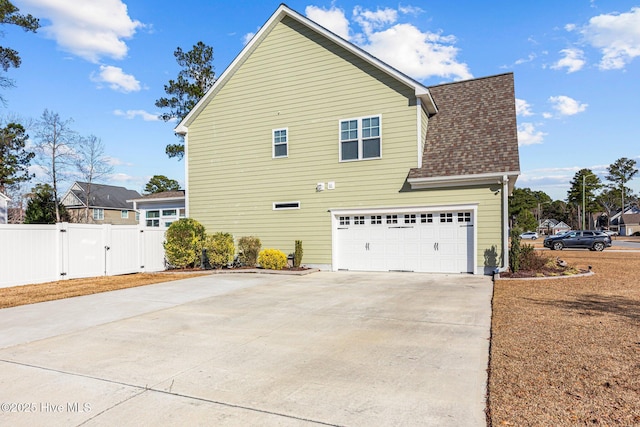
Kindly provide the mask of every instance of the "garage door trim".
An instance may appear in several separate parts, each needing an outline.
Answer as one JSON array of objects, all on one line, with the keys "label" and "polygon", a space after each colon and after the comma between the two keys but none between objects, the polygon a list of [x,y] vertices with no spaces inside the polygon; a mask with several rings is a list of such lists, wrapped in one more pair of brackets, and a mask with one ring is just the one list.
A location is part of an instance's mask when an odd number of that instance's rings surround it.
[{"label": "garage door trim", "polygon": [[368,215],[397,214],[416,213],[416,214],[438,212],[465,211],[471,211],[472,215],[473,233],[471,253],[472,261],[472,273],[477,275],[477,237],[478,223],[477,219],[478,203],[460,204],[445,205],[413,206],[379,207],[371,208],[350,208],[328,209],[331,216],[332,248],[332,270],[336,272],[339,264],[338,259],[339,252],[337,231],[339,224],[339,216]]}]

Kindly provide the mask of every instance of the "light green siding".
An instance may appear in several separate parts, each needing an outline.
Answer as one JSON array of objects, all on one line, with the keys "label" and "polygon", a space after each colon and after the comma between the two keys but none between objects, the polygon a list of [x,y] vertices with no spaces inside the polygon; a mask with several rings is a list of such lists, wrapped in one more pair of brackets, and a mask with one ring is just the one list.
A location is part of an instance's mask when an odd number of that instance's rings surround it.
[{"label": "light green siding", "polygon": [[[478,260],[483,260],[485,249],[500,242],[500,194],[487,187],[415,191],[409,191],[406,180],[409,169],[417,166],[418,119],[423,121],[422,132],[426,132],[426,120],[417,111],[413,90],[290,18],[284,18],[261,42],[188,127],[188,169],[189,215],[204,224],[208,232],[228,231],[236,237],[255,235],[262,240],[264,246],[293,252],[295,240],[302,240],[304,249],[303,263],[331,264],[331,219],[328,209],[413,206],[478,203]],[[382,141],[382,158],[349,162],[339,162],[339,119],[381,115]],[[288,128],[288,157],[272,159],[272,129]],[[300,210],[273,211],[273,202],[300,201]],[[316,183],[335,182],[335,190],[316,191]]]}]

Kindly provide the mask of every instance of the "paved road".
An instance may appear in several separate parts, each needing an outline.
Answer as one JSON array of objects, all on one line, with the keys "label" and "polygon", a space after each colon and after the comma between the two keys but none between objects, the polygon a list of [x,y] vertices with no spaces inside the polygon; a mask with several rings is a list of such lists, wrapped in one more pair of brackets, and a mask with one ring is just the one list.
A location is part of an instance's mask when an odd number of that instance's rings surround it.
[{"label": "paved road", "polygon": [[320,273],[304,276],[240,275],[217,275],[1,310],[0,315],[0,402],[3,402],[0,425],[190,425],[245,426],[351,425],[484,426],[492,283],[488,277],[464,275],[435,275],[404,273]]}]

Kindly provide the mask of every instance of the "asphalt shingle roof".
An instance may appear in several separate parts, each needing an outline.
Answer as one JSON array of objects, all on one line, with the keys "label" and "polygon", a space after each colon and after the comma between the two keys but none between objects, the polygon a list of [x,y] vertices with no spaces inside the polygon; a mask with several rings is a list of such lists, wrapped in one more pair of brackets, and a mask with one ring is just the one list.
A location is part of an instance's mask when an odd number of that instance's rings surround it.
[{"label": "asphalt shingle roof", "polygon": [[439,111],[429,118],[422,167],[411,169],[408,178],[428,178],[520,171],[518,146],[513,72],[499,75],[428,87]]},{"label": "asphalt shingle roof", "polygon": [[[137,191],[127,189],[123,187],[99,184],[91,183],[89,206],[92,207],[104,208],[123,209],[133,209],[133,203],[127,202],[127,200],[136,199],[141,197]],[[84,182],[75,182],[82,190],[72,188],[71,192],[82,202],[83,206],[86,200],[86,194],[88,187],[88,183]]]}]

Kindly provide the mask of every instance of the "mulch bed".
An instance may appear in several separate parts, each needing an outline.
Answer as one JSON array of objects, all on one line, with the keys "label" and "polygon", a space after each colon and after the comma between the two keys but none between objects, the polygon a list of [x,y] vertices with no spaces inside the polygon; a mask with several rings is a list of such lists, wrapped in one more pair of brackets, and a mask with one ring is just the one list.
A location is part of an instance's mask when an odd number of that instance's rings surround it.
[{"label": "mulch bed", "polygon": [[488,424],[495,426],[640,425],[640,276],[640,253],[632,252],[605,252],[579,251],[562,251],[562,259],[584,271],[593,266],[594,275],[554,280],[495,281],[494,289],[487,413]]}]

